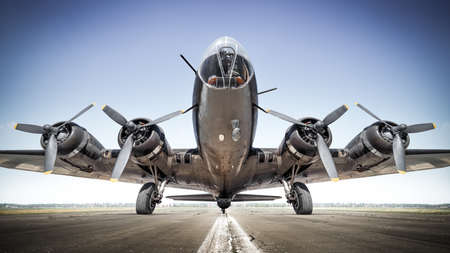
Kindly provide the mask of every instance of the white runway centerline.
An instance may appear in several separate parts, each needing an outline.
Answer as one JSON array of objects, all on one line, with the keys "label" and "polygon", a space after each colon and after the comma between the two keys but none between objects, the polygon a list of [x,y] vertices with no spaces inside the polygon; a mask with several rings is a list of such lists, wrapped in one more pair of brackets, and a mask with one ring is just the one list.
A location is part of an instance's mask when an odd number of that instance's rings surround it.
[{"label": "white runway centerline", "polygon": [[222,253],[227,252],[260,252],[250,241],[248,236],[242,229],[238,223],[234,218],[227,214],[226,215],[222,215],[217,218],[211,229],[200,247],[197,252],[199,253],[214,252]]}]

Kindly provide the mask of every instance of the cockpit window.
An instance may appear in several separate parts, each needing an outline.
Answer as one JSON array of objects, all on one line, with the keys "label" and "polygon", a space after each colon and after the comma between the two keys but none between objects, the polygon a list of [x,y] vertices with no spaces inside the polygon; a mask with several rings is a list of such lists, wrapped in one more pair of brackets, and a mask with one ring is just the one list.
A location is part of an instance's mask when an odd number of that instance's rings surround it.
[{"label": "cockpit window", "polygon": [[202,81],[218,88],[235,87],[235,88],[245,84],[246,82],[250,80],[253,74],[253,70],[250,63],[249,63],[247,55],[243,47],[235,40],[229,37],[223,37],[216,40],[207,50],[203,58],[199,71],[199,75]]},{"label": "cockpit window", "polygon": [[236,60],[236,53],[234,49],[230,47],[223,47],[219,49],[219,53],[217,54],[219,65],[221,69],[222,76],[226,77],[230,77],[234,74],[237,75],[239,74],[234,68]]}]

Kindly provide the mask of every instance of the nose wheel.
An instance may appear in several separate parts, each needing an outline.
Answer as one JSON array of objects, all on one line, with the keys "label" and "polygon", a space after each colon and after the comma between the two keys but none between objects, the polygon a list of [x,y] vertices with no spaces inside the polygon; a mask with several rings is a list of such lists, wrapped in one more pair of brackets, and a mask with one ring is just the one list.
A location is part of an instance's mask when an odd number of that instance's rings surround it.
[{"label": "nose wheel", "polygon": [[226,209],[221,209],[223,215],[224,214],[226,213]]}]

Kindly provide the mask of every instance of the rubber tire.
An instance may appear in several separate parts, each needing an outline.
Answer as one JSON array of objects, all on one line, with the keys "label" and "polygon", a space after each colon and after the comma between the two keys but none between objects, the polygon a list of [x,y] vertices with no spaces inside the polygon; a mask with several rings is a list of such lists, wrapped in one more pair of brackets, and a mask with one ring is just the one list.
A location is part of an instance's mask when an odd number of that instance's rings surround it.
[{"label": "rubber tire", "polygon": [[154,183],[145,183],[141,188],[138,194],[138,196],[136,202],[136,213],[142,215],[147,215],[152,214],[155,208],[156,204],[152,201],[152,197],[154,193],[155,189],[155,187]]},{"label": "rubber tire", "polygon": [[298,203],[293,203],[293,207],[296,214],[307,215],[312,214],[313,207],[311,194],[305,184],[298,182],[294,184],[292,188],[294,192],[294,193],[297,197],[298,201]]}]

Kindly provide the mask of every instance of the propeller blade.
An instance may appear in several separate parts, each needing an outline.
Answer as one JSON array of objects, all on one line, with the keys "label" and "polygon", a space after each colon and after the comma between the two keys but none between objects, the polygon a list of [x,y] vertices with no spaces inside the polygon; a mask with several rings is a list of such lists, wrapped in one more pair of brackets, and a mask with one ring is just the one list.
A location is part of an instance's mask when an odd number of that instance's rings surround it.
[{"label": "propeller blade", "polygon": [[327,126],[332,123],[336,121],[338,119],[349,109],[348,105],[344,104],[326,116],[323,120],[324,125]]},{"label": "propeller blade", "polygon": [[362,105],[356,102],[355,105],[357,106],[364,111],[379,121],[380,121],[389,126],[392,127],[392,126],[383,120],[381,119],[366,108]]},{"label": "propeller blade", "polygon": [[395,164],[397,168],[397,170],[400,174],[404,174],[406,173],[405,158],[405,150],[403,145],[401,139],[400,135],[397,133],[394,138],[393,143],[393,152]]},{"label": "propeller blade", "polygon": [[[179,115],[183,114],[188,111],[180,110],[168,114],[154,120],[149,122],[149,123],[142,125],[137,126],[140,127],[145,127],[158,124],[162,122],[166,121],[175,117]],[[190,110],[192,107],[188,109]]]},{"label": "propeller blade", "polygon": [[162,122],[166,121],[175,117],[184,113],[184,111],[182,110],[178,110],[180,111],[176,111],[172,113],[170,113],[154,120],[151,122],[147,124],[151,124],[150,123],[153,125],[158,124]]},{"label": "propeller blade", "polygon": [[14,129],[21,131],[30,133],[41,134],[45,133],[44,128],[41,126],[30,124],[24,124],[18,123],[14,125]]},{"label": "propeller blade", "polygon": [[289,116],[273,110],[266,110],[265,112],[270,114],[283,120],[299,125],[308,127],[310,127],[300,121],[293,118]]},{"label": "propeller blade", "polygon": [[64,123],[64,124],[72,122],[74,120],[83,114],[90,109],[95,106],[95,103],[93,103],[89,105],[74,116],[70,119]]},{"label": "propeller blade", "polygon": [[128,161],[131,154],[133,143],[133,134],[130,134],[126,140],[118,156],[115,164],[113,170],[112,175],[110,179],[111,182],[117,182],[119,179]]},{"label": "propeller blade", "polygon": [[49,140],[48,144],[45,151],[44,173],[45,174],[50,174],[53,172],[57,154],[57,143],[56,138],[54,134],[51,134]]},{"label": "propeller blade", "polygon": [[111,119],[117,123],[122,126],[125,126],[127,122],[128,122],[126,118],[109,106],[108,105],[104,105],[102,108],[102,109]]},{"label": "propeller blade", "polygon": [[323,138],[320,134],[317,134],[317,148],[318,146],[319,155],[326,170],[331,180],[335,182],[339,180],[338,174],[335,165],[334,161],[331,155],[330,151]]},{"label": "propeller blade", "polygon": [[436,125],[433,123],[424,123],[422,124],[418,124],[407,126],[405,132],[410,133],[415,133],[422,132],[434,129],[436,128]]}]

